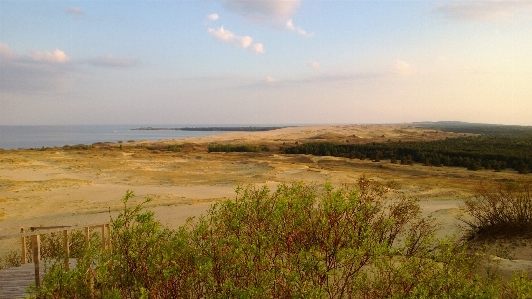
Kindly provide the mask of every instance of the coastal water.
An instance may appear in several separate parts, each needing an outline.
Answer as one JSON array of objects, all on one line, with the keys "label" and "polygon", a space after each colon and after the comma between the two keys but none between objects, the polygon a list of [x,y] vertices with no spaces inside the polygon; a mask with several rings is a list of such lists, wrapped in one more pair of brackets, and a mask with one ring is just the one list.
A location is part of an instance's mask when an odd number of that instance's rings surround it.
[{"label": "coastal water", "polygon": [[111,142],[135,140],[179,139],[189,137],[197,137],[223,133],[219,131],[191,131],[169,130],[132,130],[137,128],[150,126],[156,128],[175,128],[186,127],[186,125],[76,125],[72,126],[0,126],[0,149],[7,149],[32,148],[51,147],[61,147],[65,145],[71,145],[84,144],[89,145],[96,142]]}]

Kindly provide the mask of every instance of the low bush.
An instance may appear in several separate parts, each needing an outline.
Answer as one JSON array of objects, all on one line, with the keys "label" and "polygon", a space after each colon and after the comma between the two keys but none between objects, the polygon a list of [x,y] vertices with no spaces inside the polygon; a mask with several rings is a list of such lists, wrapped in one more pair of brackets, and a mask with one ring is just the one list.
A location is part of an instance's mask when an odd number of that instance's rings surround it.
[{"label": "low bush", "polygon": [[17,267],[21,265],[21,254],[19,250],[15,251],[13,250],[8,252],[2,257],[0,257],[0,270],[6,269],[12,267]]},{"label": "low bush", "polygon": [[526,181],[523,180],[515,182],[508,182],[494,186],[481,186],[473,197],[465,200],[464,206],[461,208],[471,217],[467,219],[462,219],[469,227],[471,231],[471,236],[502,237],[519,235],[523,237],[532,237],[532,181]]},{"label": "low bush", "polygon": [[65,272],[62,263],[53,264],[39,289],[32,288],[32,297],[37,298],[443,298],[525,298],[532,285],[529,279],[519,276],[509,284],[476,276],[474,272],[477,261],[466,249],[465,245],[457,243],[451,239],[439,240],[435,238],[435,224],[431,218],[422,218],[417,200],[405,197],[387,198],[387,188],[363,177],[353,188],[334,188],[328,184],[323,187],[298,183],[278,186],[277,190],[272,192],[266,187],[239,187],[236,191],[236,199],[216,203],[206,215],[175,230],[168,229],[155,220],[153,212],[143,210],[141,205],[129,208],[128,201],[133,195],[129,190],[123,198],[124,211],[111,221],[112,251],[101,251],[96,244],[85,247],[75,269]]}]

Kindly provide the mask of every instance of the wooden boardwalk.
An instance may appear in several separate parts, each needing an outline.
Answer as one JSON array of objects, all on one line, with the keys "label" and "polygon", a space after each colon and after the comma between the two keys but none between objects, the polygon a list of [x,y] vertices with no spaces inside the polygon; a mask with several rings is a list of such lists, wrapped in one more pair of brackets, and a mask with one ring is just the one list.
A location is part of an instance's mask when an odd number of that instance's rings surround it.
[{"label": "wooden boardwalk", "polygon": [[[90,231],[91,228],[101,228],[101,249],[105,250],[110,248],[109,227],[109,223],[96,224],[80,226],[63,226],[41,227],[31,227],[31,232],[25,232],[23,227],[20,234],[15,234],[0,236],[0,240],[20,238],[21,242],[22,261],[27,261],[26,252],[27,251],[26,240],[27,236],[31,238],[31,243],[32,259],[38,262],[24,264],[19,267],[13,267],[8,269],[0,270],[0,299],[9,298],[25,298],[28,294],[25,292],[33,282],[39,286],[46,269],[46,262],[41,260],[40,245],[40,235],[55,232],[63,232],[63,241],[65,252],[65,256],[69,256],[69,243],[68,230],[83,229],[85,238],[85,245],[89,245]],[[72,269],[76,267],[76,259],[69,258],[69,268]],[[40,275],[36,276],[34,271],[39,271]]]},{"label": "wooden boardwalk", "polygon": [[[0,299],[22,298],[26,298],[29,294],[24,291],[33,283],[35,283],[35,269],[33,263],[28,263],[30,264],[25,264],[19,267],[15,267],[2,270],[0,270]],[[41,275],[44,275],[44,270],[45,269],[41,268]]]},{"label": "wooden boardwalk", "polygon": [[[32,283],[35,284],[35,269],[33,263],[27,263],[29,264],[24,264],[19,267],[14,267],[2,270],[0,270],[0,299],[26,298],[28,294],[26,290]],[[70,259],[70,266],[72,270],[75,266],[76,259]],[[41,280],[44,273],[45,275],[44,268],[46,267],[40,266]]]}]

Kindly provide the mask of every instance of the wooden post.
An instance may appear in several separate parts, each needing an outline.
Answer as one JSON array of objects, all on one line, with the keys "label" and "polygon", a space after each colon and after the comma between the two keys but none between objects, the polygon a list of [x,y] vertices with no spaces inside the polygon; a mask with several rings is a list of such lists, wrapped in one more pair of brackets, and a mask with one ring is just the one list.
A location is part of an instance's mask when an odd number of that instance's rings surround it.
[{"label": "wooden post", "polygon": [[84,228],[85,234],[85,244],[88,245],[89,245],[89,242],[90,238],[89,240],[90,234],[90,227],[86,227]]},{"label": "wooden post", "polygon": [[[27,259],[26,256],[26,241],[25,237],[21,237],[21,247],[22,251],[21,258],[21,264],[26,264]],[[23,227],[21,227],[20,232],[22,233],[26,232],[25,231]]]},{"label": "wooden post", "polygon": [[105,230],[106,225],[105,224],[101,226],[101,243],[102,251],[104,251],[106,247],[106,235],[105,237],[106,228]]},{"label": "wooden post", "polygon": [[107,234],[107,247],[110,251],[111,247],[111,242],[110,229],[110,225],[108,224],[106,224]]},{"label": "wooden post", "polygon": [[64,260],[65,265],[65,269],[68,270],[69,270],[69,247],[68,234],[68,230],[64,230],[63,233],[64,240],[65,258],[65,262]]},{"label": "wooden post", "polygon": [[40,287],[40,235],[36,234],[31,236],[32,247],[33,253],[33,260],[35,268],[35,281],[36,287]]}]

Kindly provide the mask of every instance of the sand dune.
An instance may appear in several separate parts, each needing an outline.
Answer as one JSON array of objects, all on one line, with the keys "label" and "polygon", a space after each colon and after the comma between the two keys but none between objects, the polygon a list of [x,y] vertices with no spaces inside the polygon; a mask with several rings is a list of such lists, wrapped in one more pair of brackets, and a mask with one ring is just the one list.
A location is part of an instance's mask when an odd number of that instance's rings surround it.
[{"label": "sand dune", "polygon": [[[164,224],[175,227],[184,223],[187,217],[201,215],[215,201],[234,197],[237,184],[260,184],[275,188],[276,184],[297,181],[321,183],[328,181],[334,184],[352,184],[363,175],[393,186],[397,191],[420,198],[424,215],[433,215],[441,224],[440,236],[460,233],[459,208],[462,199],[468,197],[481,182],[518,178],[512,172],[470,171],[460,168],[430,167],[419,165],[412,166],[392,164],[388,161],[375,162],[333,157],[317,157],[302,155],[285,155],[274,152],[279,146],[321,140],[354,143],[394,140],[431,140],[457,136],[458,134],[415,128],[408,125],[339,125],[326,126],[292,127],[267,132],[233,132],[210,136],[177,140],[142,141],[120,144],[105,144],[85,150],[79,149],[13,150],[0,152],[0,235],[17,233],[21,227],[45,225],[79,225],[106,221],[122,207],[120,199],[127,190],[134,190],[136,197],[131,204],[139,203],[148,196],[154,199],[148,206]],[[207,146],[213,143],[268,145],[274,151],[258,153],[207,153]],[[528,257],[519,255],[519,260],[499,260],[506,272],[512,269],[529,269],[532,258],[532,252]],[[168,145],[185,144],[181,152],[166,152]],[[2,250],[9,248],[10,244],[0,244]],[[520,245],[512,251],[521,252]]]}]

